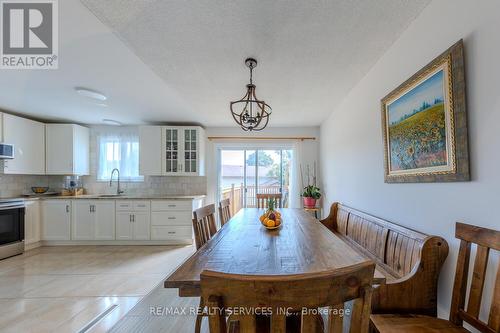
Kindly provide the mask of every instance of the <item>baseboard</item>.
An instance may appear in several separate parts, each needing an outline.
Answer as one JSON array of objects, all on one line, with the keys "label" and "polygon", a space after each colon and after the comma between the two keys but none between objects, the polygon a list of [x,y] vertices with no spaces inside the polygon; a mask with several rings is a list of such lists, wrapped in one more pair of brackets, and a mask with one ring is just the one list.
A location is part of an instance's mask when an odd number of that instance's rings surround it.
[{"label": "baseboard", "polygon": [[66,241],[42,241],[41,244],[43,246],[60,246],[83,245],[106,245],[110,246],[115,245],[192,245],[194,240],[190,239],[188,240],[157,241],[151,240],[147,240],[121,241],[117,240],[103,241],[72,241],[74,240]]},{"label": "baseboard", "polygon": [[31,250],[42,246],[42,241],[37,241],[39,242],[36,242],[28,244],[25,243],[25,251]]}]

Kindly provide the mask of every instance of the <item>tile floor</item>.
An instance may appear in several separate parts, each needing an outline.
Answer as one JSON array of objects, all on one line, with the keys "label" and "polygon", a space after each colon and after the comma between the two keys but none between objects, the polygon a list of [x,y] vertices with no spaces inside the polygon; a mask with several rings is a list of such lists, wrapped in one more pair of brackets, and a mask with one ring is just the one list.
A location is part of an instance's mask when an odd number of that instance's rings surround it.
[{"label": "tile floor", "polygon": [[[146,295],[163,281],[169,273],[195,251],[192,246],[175,247],[169,246],[59,246],[57,247],[43,247],[29,251],[22,255],[6,259],[0,261],[0,332],[78,332],[97,316],[116,304],[117,306],[88,332],[105,332],[114,325]],[[167,291],[166,295],[176,296],[176,291]]]}]

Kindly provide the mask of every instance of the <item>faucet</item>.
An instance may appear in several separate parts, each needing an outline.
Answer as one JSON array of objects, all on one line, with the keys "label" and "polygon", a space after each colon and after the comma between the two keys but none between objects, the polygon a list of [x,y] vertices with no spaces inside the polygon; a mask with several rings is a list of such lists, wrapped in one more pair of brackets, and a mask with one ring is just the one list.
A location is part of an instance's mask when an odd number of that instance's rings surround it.
[{"label": "faucet", "polygon": [[110,188],[112,186],[113,176],[116,170],[117,174],[117,190],[116,194],[119,195],[125,192],[122,189],[121,191],[120,182],[120,172],[118,168],[114,168],[111,173],[111,175],[109,184]]}]

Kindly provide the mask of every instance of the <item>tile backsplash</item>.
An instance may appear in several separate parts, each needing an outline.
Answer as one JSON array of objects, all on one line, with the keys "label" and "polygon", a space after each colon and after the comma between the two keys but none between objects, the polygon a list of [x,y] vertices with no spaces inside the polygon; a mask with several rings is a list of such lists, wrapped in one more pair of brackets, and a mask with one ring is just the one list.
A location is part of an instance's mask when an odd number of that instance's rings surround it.
[{"label": "tile backsplash", "polygon": [[[207,178],[204,176],[145,176],[143,182],[122,182],[121,186],[125,194],[136,195],[199,195],[207,193]],[[64,184],[64,176],[43,176],[21,175],[10,175],[0,174],[0,197],[11,197],[18,196],[24,193],[31,193],[31,186],[48,186],[53,190],[58,191],[62,189]],[[95,128],[91,128],[90,145],[90,175],[82,177],[83,185],[87,193],[92,194],[111,194],[116,192],[116,177],[115,177],[111,188],[108,182],[102,181],[98,181],[96,176],[97,172],[97,132],[107,130],[102,126]]]},{"label": "tile backsplash", "polygon": [[[206,194],[207,190],[207,184],[206,177],[185,177],[181,176],[161,177],[146,176],[143,182],[122,182],[121,186],[125,193],[131,195],[195,195]],[[64,176],[43,176],[21,175],[10,175],[0,174],[0,197],[12,197],[31,192],[31,186],[48,186],[53,190],[59,191],[63,187],[64,181]],[[94,176],[85,176],[82,178],[84,187],[89,194],[111,194],[116,192],[116,177],[111,188],[108,182],[96,181]]]}]

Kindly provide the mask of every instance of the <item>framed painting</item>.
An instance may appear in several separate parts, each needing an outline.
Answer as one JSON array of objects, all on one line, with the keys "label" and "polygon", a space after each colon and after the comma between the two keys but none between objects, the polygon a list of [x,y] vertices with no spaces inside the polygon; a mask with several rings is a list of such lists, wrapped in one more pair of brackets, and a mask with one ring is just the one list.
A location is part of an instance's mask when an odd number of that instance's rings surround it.
[{"label": "framed painting", "polygon": [[393,91],[382,99],[382,121],[385,156],[385,183],[466,181],[470,180],[469,169],[467,126],[463,45],[462,39]]}]

